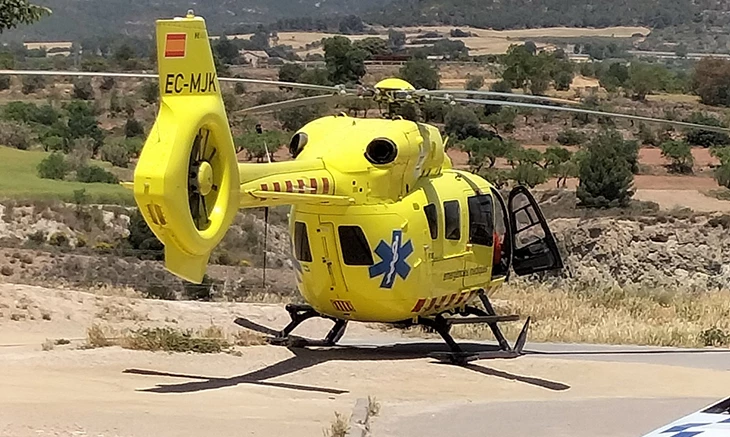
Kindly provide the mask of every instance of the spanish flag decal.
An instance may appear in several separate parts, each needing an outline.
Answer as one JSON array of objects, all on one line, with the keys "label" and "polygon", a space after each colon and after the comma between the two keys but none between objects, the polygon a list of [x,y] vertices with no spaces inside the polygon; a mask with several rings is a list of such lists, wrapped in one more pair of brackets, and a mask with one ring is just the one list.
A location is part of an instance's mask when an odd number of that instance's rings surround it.
[{"label": "spanish flag decal", "polygon": [[166,35],[165,50],[164,54],[165,58],[184,58],[186,49],[186,33],[169,33]]}]

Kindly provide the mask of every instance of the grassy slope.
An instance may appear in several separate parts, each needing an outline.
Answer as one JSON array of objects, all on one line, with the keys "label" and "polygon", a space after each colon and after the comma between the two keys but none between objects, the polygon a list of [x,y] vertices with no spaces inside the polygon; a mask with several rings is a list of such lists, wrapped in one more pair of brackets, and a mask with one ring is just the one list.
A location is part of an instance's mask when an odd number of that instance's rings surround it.
[{"label": "grassy slope", "polygon": [[133,200],[132,193],[125,189],[121,185],[96,183],[90,184],[77,182],[59,181],[40,178],[37,173],[37,164],[49,154],[39,151],[23,151],[6,147],[0,145],[0,197],[4,197],[28,199],[50,198],[71,201],[75,190],[85,189],[92,202],[107,203],[118,203],[131,204]]}]

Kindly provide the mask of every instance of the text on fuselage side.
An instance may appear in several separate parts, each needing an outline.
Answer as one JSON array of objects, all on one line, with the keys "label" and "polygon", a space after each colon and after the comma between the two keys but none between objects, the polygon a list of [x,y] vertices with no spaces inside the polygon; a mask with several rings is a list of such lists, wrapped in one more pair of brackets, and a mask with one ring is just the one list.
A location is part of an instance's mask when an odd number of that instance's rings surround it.
[{"label": "text on fuselage side", "polygon": [[165,85],[163,90],[165,94],[200,93],[208,93],[217,92],[216,76],[215,73],[210,72],[206,73],[192,73],[188,76],[181,73],[170,73],[165,76]]},{"label": "text on fuselage side", "polygon": [[475,268],[453,271],[444,273],[443,278],[444,281],[449,280],[471,276],[484,274],[489,272],[489,266],[480,266]]}]

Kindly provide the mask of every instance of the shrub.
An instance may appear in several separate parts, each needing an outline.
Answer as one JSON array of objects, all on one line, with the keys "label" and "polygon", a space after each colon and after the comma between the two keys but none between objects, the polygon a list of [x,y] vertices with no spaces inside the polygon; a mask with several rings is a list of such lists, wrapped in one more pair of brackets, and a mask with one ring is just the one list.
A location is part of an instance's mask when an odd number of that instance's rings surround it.
[{"label": "shrub", "polygon": [[145,81],[141,88],[141,93],[142,97],[147,103],[152,104],[157,103],[159,96],[159,85],[157,80],[149,80]]},{"label": "shrub", "polygon": [[147,224],[139,210],[135,209],[134,213],[130,217],[130,222],[128,226],[129,234],[127,240],[131,247],[138,252],[138,258],[145,259],[162,259],[162,256],[164,247],[151,230]]},{"label": "shrub", "polygon": [[295,131],[299,129],[307,123],[319,117],[322,113],[322,107],[319,105],[310,105],[293,108],[289,108],[281,110],[276,113],[276,117],[281,124],[283,130],[290,131]]},{"label": "shrub", "polygon": [[424,59],[411,59],[399,70],[399,77],[407,81],[417,89],[438,89],[440,81],[438,69],[429,61]]},{"label": "shrub", "polygon": [[465,89],[468,90],[477,90],[481,89],[484,85],[484,77],[480,75],[475,75],[477,76],[473,76],[469,77],[465,85]]},{"label": "shrub", "polygon": [[125,167],[129,164],[130,154],[124,144],[112,143],[108,143],[103,145],[100,150],[101,158],[104,161],[108,162],[117,167]]},{"label": "shrub", "polygon": [[126,138],[130,138],[135,137],[144,136],[145,133],[144,128],[140,122],[133,117],[129,117],[126,122],[124,129]]},{"label": "shrub", "polygon": [[0,121],[0,145],[2,145],[22,150],[27,150],[30,146],[30,141],[32,133],[31,129],[27,124],[7,121]]},{"label": "shrub", "polygon": [[64,233],[60,232],[54,232],[49,238],[48,242],[51,246],[62,247],[69,247],[69,239]]},{"label": "shrub", "polygon": [[152,284],[147,287],[144,293],[145,297],[149,299],[170,300],[176,300],[177,298],[175,291],[171,288],[167,286],[163,285]]},{"label": "shrub", "polygon": [[432,100],[426,100],[421,107],[421,113],[423,117],[425,122],[443,123],[447,112],[449,108],[448,104],[440,101]]},{"label": "shrub", "polygon": [[93,99],[93,88],[90,79],[86,78],[79,78],[74,81],[73,94],[75,98],[83,100],[89,100]]},{"label": "shrub", "polygon": [[447,113],[444,120],[445,122],[444,130],[456,140],[462,140],[471,137],[485,137],[484,131],[481,127],[479,118],[473,110],[467,107],[455,106]]},{"label": "shrub", "polygon": [[41,141],[45,151],[62,151],[66,143],[65,142],[64,138],[56,135],[49,135],[42,138]]},{"label": "shrub", "polygon": [[302,75],[306,70],[302,65],[294,63],[288,63],[280,67],[278,77],[279,81],[290,82],[298,82]]},{"label": "shrub", "polygon": [[523,185],[532,188],[547,181],[547,172],[537,165],[529,163],[521,163],[516,166],[512,172],[511,179],[515,180],[519,185]]},{"label": "shrub", "polygon": [[[687,131],[685,138],[687,143],[694,146],[709,147],[713,147],[725,145],[730,145],[730,138],[727,134],[723,133],[699,129],[691,129]],[[723,126],[722,122],[713,116],[702,113],[693,113],[690,117],[688,121],[694,123],[715,126]]]},{"label": "shrub", "polygon": [[39,163],[37,168],[39,177],[47,179],[52,179],[63,180],[70,170],[68,163],[65,160],[64,155],[54,151],[52,154],[45,158]]},{"label": "shrub", "polygon": [[22,77],[22,85],[21,90],[23,94],[30,94],[45,88],[45,78],[42,76],[29,76],[31,75]]},{"label": "shrub", "polygon": [[9,89],[11,84],[11,81],[9,76],[3,75],[1,76],[0,77],[0,91]]},{"label": "shrub", "polygon": [[77,171],[77,181],[85,183],[102,183],[115,184],[119,182],[118,178],[115,175],[100,167],[95,165],[82,166]]},{"label": "shrub", "polygon": [[583,144],[587,140],[586,135],[579,131],[571,129],[565,129],[558,133],[556,140],[558,143],[564,146],[575,146]]},{"label": "shrub", "polygon": [[700,342],[706,346],[711,346],[718,347],[727,346],[730,341],[730,335],[722,329],[717,327],[713,327],[703,331],[699,334],[699,338]]},{"label": "shrub", "polygon": [[720,166],[715,169],[714,173],[714,177],[717,183],[721,186],[728,188],[730,188],[730,162],[726,161],[723,161]]},{"label": "shrub", "polygon": [[186,300],[210,301],[214,282],[208,275],[205,275],[201,283],[197,284],[189,282],[184,282],[184,288],[183,295]]},{"label": "shrub", "polygon": [[644,123],[640,123],[638,132],[636,137],[643,145],[647,145],[656,146],[658,142],[657,137],[650,127]]},{"label": "shrub", "polygon": [[128,153],[130,157],[138,157],[144,145],[144,139],[137,137],[127,138],[121,143]]},{"label": "shrub", "polygon": [[287,95],[285,93],[272,91],[265,91],[258,94],[256,98],[256,105],[263,105],[283,101],[287,99]]},{"label": "shrub", "polygon": [[114,77],[103,77],[100,85],[100,89],[104,91],[108,91],[112,89],[115,85],[116,82]]},{"label": "shrub", "polygon": [[627,206],[633,194],[632,186],[633,182],[632,164],[628,155],[626,143],[619,132],[613,131],[605,131],[600,133],[591,141],[585,156],[580,162],[579,173],[580,183],[576,194],[584,206],[593,207],[604,207]]},{"label": "shrub", "polygon": [[512,93],[512,89],[509,83],[503,80],[502,80],[495,82],[491,85],[490,90],[494,92],[508,93]]},{"label": "shrub", "polygon": [[671,172],[687,174],[692,172],[694,161],[690,145],[682,141],[668,141],[661,144],[662,157],[670,160],[669,169]]}]

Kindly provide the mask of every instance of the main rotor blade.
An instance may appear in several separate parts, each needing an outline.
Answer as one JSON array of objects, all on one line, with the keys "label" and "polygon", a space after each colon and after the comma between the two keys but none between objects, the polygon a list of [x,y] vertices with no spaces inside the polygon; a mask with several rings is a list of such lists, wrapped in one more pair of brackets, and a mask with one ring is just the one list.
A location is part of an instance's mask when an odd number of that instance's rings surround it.
[{"label": "main rotor blade", "polygon": [[327,95],[314,96],[299,98],[256,106],[242,109],[234,112],[239,113],[264,113],[271,112],[283,109],[291,108],[326,102],[348,96],[353,96],[349,94],[345,95],[335,94]]},{"label": "main rotor blade", "polygon": [[421,91],[417,91],[416,93],[420,93],[424,95],[434,96],[453,95],[475,95],[491,97],[501,97],[515,99],[530,100],[568,104],[578,104],[580,103],[565,99],[543,96],[531,95],[516,93],[511,93],[488,91],[482,91],[474,90],[476,91],[462,90],[447,90],[430,90],[425,92]]},{"label": "main rotor blade", "polygon": [[602,116],[627,119],[647,122],[668,124],[673,126],[706,130],[713,132],[730,134],[730,129],[719,127],[686,122],[632,115],[568,107],[544,105],[539,104],[519,102],[495,100],[473,99],[463,99],[461,98],[451,99],[439,97],[438,100],[447,101],[452,101],[460,103],[465,103],[489,105],[497,105],[550,110],[564,112],[578,113],[598,116]]},{"label": "main rotor blade", "polygon": [[64,76],[87,77],[109,77],[132,78],[158,78],[159,74],[147,73],[126,73],[104,72],[69,71],[37,70],[6,70],[0,70],[0,75],[17,75],[40,76]]},{"label": "main rotor blade", "polygon": [[[0,75],[24,75],[47,76],[97,77],[139,78],[159,78],[159,74],[147,73],[125,73],[103,72],[67,71],[41,70],[9,70],[5,69],[0,71]],[[356,90],[347,89],[342,86],[331,86],[266,80],[239,78],[219,77],[218,81],[237,83],[235,82],[254,84],[303,89],[318,91],[337,92],[347,92],[354,93]]]}]

